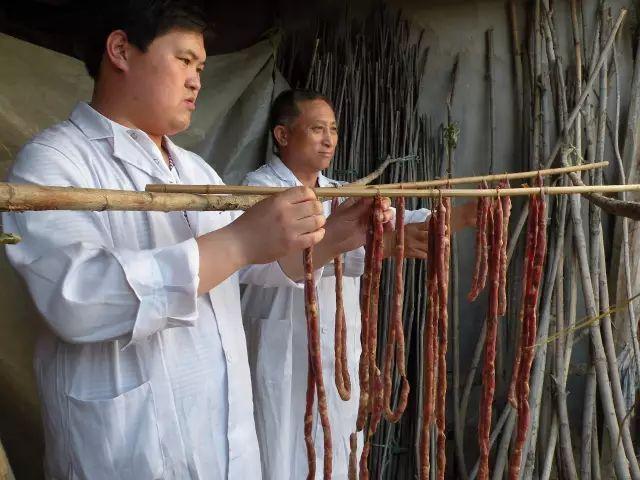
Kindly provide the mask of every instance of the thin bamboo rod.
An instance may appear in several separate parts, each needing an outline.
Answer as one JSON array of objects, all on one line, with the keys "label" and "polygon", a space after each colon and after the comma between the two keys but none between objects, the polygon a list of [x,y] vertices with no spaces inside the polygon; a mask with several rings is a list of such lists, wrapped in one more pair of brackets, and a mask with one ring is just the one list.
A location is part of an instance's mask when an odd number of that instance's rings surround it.
[{"label": "thin bamboo rod", "polygon": [[[453,185],[479,183],[483,181],[492,182],[496,181],[520,179],[537,177],[539,174],[543,176],[574,172],[586,171],[606,167],[610,163],[606,161],[602,162],[532,171],[497,174],[480,176],[463,177],[448,179],[403,183],[397,183],[374,185],[368,185],[360,187],[372,190],[385,189],[385,195],[388,189],[412,189],[426,187],[433,187],[445,185]],[[233,188],[236,195],[251,191],[250,189],[256,187],[213,185],[188,185],[166,184],[148,184],[145,189],[147,192],[166,193],[188,193],[209,194],[232,193],[226,189]],[[340,187],[328,187],[333,190],[341,192],[358,187],[353,186],[362,182],[357,181]],[[397,162],[404,159],[396,159]],[[342,194],[335,196],[346,196]]]},{"label": "thin bamboo rod", "polygon": [[583,171],[607,167],[609,164],[608,160],[602,162],[578,165],[566,167],[553,168],[531,171],[496,174],[479,176],[462,177],[449,179],[443,179],[417,182],[373,185],[369,185],[368,188],[415,188],[445,185],[454,185],[478,183],[485,181],[489,182],[530,178],[536,177],[539,175],[544,176],[555,175],[565,173]]},{"label": "thin bamboo rod", "polygon": [[[422,198],[453,197],[489,197],[512,196],[527,196],[541,193],[550,195],[598,193],[611,193],[631,191],[640,191],[640,184],[610,185],[583,185],[574,186],[554,186],[482,189],[420,189],[402,188],[376,189],[357,187],[321,187],[313,189],[318,198],[349,197],[375,197],[379,192],[388,197],[409,197]],[[290,187],[265,187],[213,185],[175,185],[176,188],[167,188],[169,193],[195,194],[206,195],[258,195],[262,196],[276,194],[286,191]]]}]

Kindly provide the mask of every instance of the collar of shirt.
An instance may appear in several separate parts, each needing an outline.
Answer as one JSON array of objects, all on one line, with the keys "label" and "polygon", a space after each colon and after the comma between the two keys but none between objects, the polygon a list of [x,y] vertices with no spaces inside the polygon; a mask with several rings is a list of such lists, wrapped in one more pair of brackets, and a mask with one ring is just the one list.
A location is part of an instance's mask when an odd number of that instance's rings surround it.
[{"label": "collar of shirt", "polygon": [[[112,143],[114,156],[120,160],[130,164],[165,183],[172,183],[172,176],[159,148],[146,133],[138,129],[129,128],[105,117],[86,103],[80,102],[73,111],[70,117],[70,121],[87,136],[89,140],[109,139]],[[165,148],[175,164],[179,167],[179,157],[176,147],[167,136],[163,136],[163,143]]]},{"label": "collar of shirt", "polygon": [[[294,174],[284,163],[279,157],[274,155],[270,160],[268,164],[278,178],[290,185],[295,186],[301,186],[302,184]],[[329,179],[320,172],[318,179],[318,183],[319,187],[333,187],[338,186],[341,184],[334,180]]]}]

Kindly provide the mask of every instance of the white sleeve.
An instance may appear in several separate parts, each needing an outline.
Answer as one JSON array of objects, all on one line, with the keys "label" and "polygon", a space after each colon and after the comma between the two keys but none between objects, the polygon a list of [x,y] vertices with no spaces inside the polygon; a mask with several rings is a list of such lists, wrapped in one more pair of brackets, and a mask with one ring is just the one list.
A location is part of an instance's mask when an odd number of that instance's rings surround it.
[{"label": "white sleeve", "polygon": [[[128,335],[131,343],[135,343],[165,328],[194,325],[197,317],[197,291],[199,280],[199,252],[194,238],[168,247],[138,251],[114,248],[108,224],[104,220],[104,213],[72,211],[4,213],[5,228],[22,236],[23,242],[6,249],[9,260],[25,279],[36,305],[53,331],[65,341],[74,343],[101,342]],[[30,144],[21,153],[9,180],[18,183],[34,183],[70,186],[91,186],[81,168],[60,152],[46,145]]]},{"label": "white sleeve", "polygon": [[[244,268],[240,271],[239,280],[241,284],[251,284],[264,287],[283,287],[304,288],[304,280],[297,282],[287,276],[282,269],[277,261],[271,263],[262,265],[251,265]],[[258,172],[260,170],[248,173],[243,180],[242,185],[263,186],[273,186],[273,183],[268,175],[263,175]],[[314,275],[317,282],[322,276],[323,266],[315,270]],[[240,216],[243,212],[234,211],[231,218],[234,220]]]},{"label": "white sleeve", "polygon": [[[424,222],[431,214],[431,210],[424,208],[416,210],[405,210],[405,217],[404,222],[405,224],[418,223]],[[395,219],[396,211],[395,207],[391,207],[392,213],[392,217],[390,223],[393,229],[395,229]]]},{"label": "white sleeve", "polygon": [[431,215],[431,211],[425,208],[415,210],[405,210],[405,224],[418,223],[424,222]]},{"label": "white sleeve", "polygon": [[354,277],[359,277],[364,274],[365,260],[365,250],[364,246],[357,249],[347,252],[344,256],[344,270],[343,272],[345,276]]}]

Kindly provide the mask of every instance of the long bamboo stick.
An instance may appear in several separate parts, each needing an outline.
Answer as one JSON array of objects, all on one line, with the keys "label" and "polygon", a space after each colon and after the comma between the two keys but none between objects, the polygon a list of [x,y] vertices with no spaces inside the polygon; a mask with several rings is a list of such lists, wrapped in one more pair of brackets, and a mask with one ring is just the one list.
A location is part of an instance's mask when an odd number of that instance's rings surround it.
[{"label": "long bamboo stick", "polygon": [[[548,195],[600,193],[613,193],[635,191],[640,191],[640,184],[610,185],[590,185],[583,184],[571,186],[554,186],[483,189],[433,189],[390,188],[379,191],[386,197],[414,197],[418,198],[457,197],[489,197],[512,196],[528,196],[542,193]],[[257,195],[261,196],[282,193],[289,188],[285,187],[217,186],[175,185],[176,188],[168,188],[168,193],[219,195]],[[318,198],[349,197],[374,197],[379,193],[378,189],[351,187],[336,188],[330,187],[319,187],[313,189]]]},{"label": "long bamboo stick", "polygon": [[[328,187],[334,190],[344,191],[355,188],[363,188],[372,190],[385,189],[395,189],[399,188],[410,189],[448,185],[473,184],[485,181],[490,182],[508,180],[513,180],[538,177],[538,174],[545,176],[573,172],[579,172],[608,167],[609,162],[604,162],[559,167],[540,170],[465,177],[446,179],[415,182],[382,184],[378,185],[363,185],[365,180],[369,180],[371,176],[363,177],[363,182],[358,181],[339,187]],[[235,186],[211,185],[189,185],[167,184],[150,184],[144,189],[149,192],[166,193],[190,193],[207,194],[230,193],[226,188],[235,188]],[[241,193],[247,190],[245,185],[232,193]],[[393,160],[396,161],[403,161],[405,157]],[[362,187],[355,187],[355,185],[362,185]]]},{"label": "long bamboo stick", "polygon": [[[74,210],[93,211],[185,211],[215,211],[246,210],[270,194],[279,193],[287,189],[277,187],[257,187],[240,195],[204,195],[185,193],[160,193],[117,190],[46,186],[4,183],[0,183],[0,211]],[[640,184],[629,184],[625,185],[589,185],[558,187],[551,186],[495,189],[390,189],[383,191],[386,197],[411,197],[422,198],[453,197],[471,197],[526,196],[542,193],[548,195],[561,195],[578,193],[640,191]],[[319,198],[346,197],[373,197],[378,193],[374,190],[364,189],[349,189],[319,188],[315,191]],[[227,192],[234,192],[238,187],[228,187]]]},{"label": "long bamboo stick", "polygon": [[566,167],[551,168],[532,171],[506,173],[477,176],[462,177],[449,179],[444,179],[405,183],[370,185],[367,188],[398,188],[401,186],[404,188],[411,188],[432,187],[444,185],[455,185],[481,183],[482,181],[493,182],[497,182],[505,180],[513,180],[529,178],[535,178],[539,174],[543,176],[557,175],[564,173],[583,171],[607,167],[610,162],[604,161],[603,162],[577,165]]}]

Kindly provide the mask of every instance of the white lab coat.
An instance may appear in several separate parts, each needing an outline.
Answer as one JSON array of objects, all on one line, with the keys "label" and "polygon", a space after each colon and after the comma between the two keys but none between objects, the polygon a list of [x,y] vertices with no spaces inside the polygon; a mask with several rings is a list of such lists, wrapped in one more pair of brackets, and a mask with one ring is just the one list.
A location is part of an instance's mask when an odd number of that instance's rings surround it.
[{"label": "white lab coat", "polygon": [[[307,337],[303,291],[285,286],[265,288],[248,284],[242,288],[242,308],[248,347],[254,397],[256,424],[261,453],[263,476],[264,480],[305,479],[308,473],[307,455],[304,440],[303,423],[308,366]],[[338,394],[334,378],[335,279],[333,265],[326,265],[321,277],[316,283],[320,320],[323,376],[327,397],[333,444],[333,479],[348,479],[349,436],[355,429],[359,398],[358,364],[361,351],[360,340],[360,307],[359,303],[360,277],[364,270],[364,247],[345,254],[343,292],[347,334],[347,363],[351,381],[351,399],[345,403]],[[275,155],[269,162],[245,177],[244,184],[291,187],[301,184],[290,169]],[[323,435],[318,418],[316,398],[314,413],[313,435],[316,454],[316,479],[322,479]],[[406,223],[424,221],[429,210],[406,211]],[[320,175],[318,181],[320,187],[336,186],[340,183]],[[323,202],[325,215],[330,215],[331,201]],[[362,450],[362,433],[358,438],[358,453]]]},{"label": "white lab coat", "polygon": [[[4,230],[22,235],[22,243],[7,248],[8,257],[26,281],[33,298],[49,328],[37,345],[34,363],[41,400],[46,443],[45,470],[48,479],[132,480],[159,479],[257,479],[261,475],[246,347],[240,309],[239,276],[249,281],[300,288],[284,275],[277,264],[252,267],[227,279],[206,295],[197,296],[199,255],[195,237],[229,224],[234,214],[219,212],[121,212],[64,212],[4,214]],[[22,149],[8,179],[12,182],[143,191],[147,183],[222,183],[217,174],[199,157],[166,141],[179,173],[168,169],[159,150],[144,132],[125,128],[103,117],[86,104],[79,104],[69,119],[39,134]]]}]

